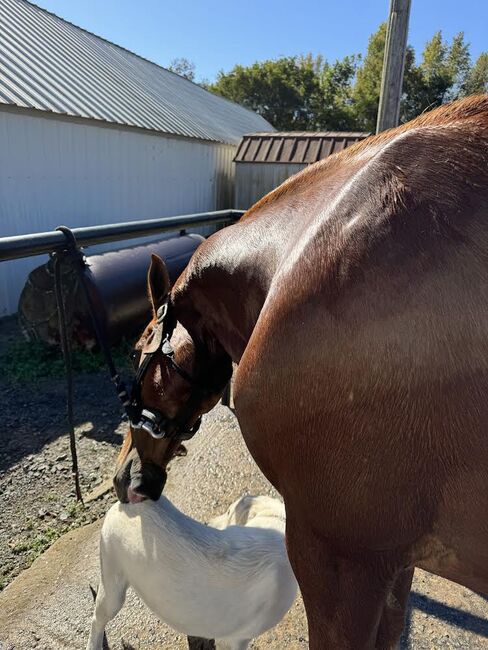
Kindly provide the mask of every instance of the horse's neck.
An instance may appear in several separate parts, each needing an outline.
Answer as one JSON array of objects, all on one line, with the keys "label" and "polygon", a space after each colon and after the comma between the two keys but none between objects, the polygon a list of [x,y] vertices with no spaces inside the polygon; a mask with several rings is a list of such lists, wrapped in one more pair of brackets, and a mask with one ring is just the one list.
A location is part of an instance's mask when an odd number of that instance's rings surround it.
[{"label": "horse's neck", "polygon": [[276,257],[272,249],[261,250],[257,241],[250,242],[239,236],[241,232],[232,232],[230,228],[218,233],[204,244],[190,264],[183,278],[178,282],[175,297],[178,317],[186,328],[196,337],[205,340],[213,337],[223,348],[234,362],[238,363],[246,347],[267,296],[276,263]]}]

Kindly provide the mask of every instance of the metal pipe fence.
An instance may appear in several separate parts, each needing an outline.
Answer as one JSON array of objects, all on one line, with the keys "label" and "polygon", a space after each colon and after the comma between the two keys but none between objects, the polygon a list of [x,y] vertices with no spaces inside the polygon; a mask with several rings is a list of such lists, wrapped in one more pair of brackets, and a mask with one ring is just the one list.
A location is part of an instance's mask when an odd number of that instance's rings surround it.
[{"label": "metal pipe fence", "polygon": [[[224,210],[176,216],[150,220],[144,220],[71,229],[79,246],[93,245],[144,237],[166,232],[177,231],[184,235],[186,229],[194,227],[200,227],[219,224],[223,225],[235,222],[244,214],[244,210],[230,210]],[[49,231],[45,232],[0,238],[0,262],[34,256],[53,252],[66,246],[66,237],[61,231]],[[230,403],[230,383],[223,396],[222,403],[228,407]]]},{"label": "metal pipe fence", "polygon": [[[237,220],[243,215],[245,211],[229,209],[225,210],[184,215],[155,219],[77,228],[72,229],[79,246],[85,246],[119,241],[148,236],[161,233],[175,231],[183,231],[189,228],[220,224],[231,223]],[[44,232],[0,238],[0,262],[49,253],[65,246],[66,242],[63,232],[55,231]]]}]

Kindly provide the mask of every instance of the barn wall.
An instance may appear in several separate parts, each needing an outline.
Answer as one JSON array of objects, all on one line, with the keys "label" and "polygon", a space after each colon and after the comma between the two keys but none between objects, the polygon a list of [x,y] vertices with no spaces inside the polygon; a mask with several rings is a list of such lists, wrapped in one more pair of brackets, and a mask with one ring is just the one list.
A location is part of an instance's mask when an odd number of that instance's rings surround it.
[{"label": "barn wall", "polygon": [[269,192],[277,187],[285,180],[307,166],[306,164],[276,163],[242,163],[236,162],[236,193],[235,209],[247,209]]},{"label": "barn wall", "polygon": [[[237,147],[182,138],[168,137],[146,133],[19,114],[0,110],[0,237],[50,230],[61,224],[76,227],[201,212],[232,207],[234,173],[232,159]],[[0,263],[0,316],[16,311],[18,298],[29,271],[45,261],[45,257],[38,257]],[[127,244],[119,241],[110,248],[118,248]]]}]

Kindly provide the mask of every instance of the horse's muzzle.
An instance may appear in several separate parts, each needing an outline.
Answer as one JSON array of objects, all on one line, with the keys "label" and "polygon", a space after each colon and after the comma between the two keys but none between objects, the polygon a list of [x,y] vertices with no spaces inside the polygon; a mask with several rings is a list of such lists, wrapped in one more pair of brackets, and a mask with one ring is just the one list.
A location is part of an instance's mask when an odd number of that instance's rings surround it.
[{"label": "horse's muzzle", "polygon": [[113,479],[115,491],[118,498],[122,503],[137,502],[147,499],[155,501],[159,499],[164,488],[166,481],[167,475],[165,470],[151,462],[147,462],[141,463],[137,450],[133,448],[117,471]]}]

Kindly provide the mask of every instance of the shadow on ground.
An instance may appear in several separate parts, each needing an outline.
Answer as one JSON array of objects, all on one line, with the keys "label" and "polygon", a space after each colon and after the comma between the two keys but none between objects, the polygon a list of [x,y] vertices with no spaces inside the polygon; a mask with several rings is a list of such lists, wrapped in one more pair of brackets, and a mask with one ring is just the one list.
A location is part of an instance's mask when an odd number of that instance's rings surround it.
[{"label": "shadow on ground", "polygon": [[[0,430],[0,473],[4,472],[30,454],[37,454],[45,445],[61,436],[67,435],[68,427],[66,416],[66,388],[65,379],[50,379],[22,384],[10,384],[0,379],[0,394],[2,394],[2,426]],[[109,379],[104,372],[77,376],[75,380],[75,399],[74,408],[76,426],[89,421],[91,425],[84,435],[97,441],[104,441],[114,445],[120,444],[121,438],[115,431],[119,424],[121,415],[120,408]]]}]

